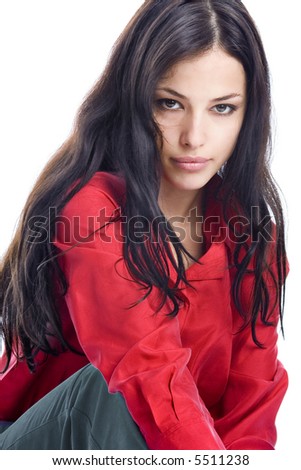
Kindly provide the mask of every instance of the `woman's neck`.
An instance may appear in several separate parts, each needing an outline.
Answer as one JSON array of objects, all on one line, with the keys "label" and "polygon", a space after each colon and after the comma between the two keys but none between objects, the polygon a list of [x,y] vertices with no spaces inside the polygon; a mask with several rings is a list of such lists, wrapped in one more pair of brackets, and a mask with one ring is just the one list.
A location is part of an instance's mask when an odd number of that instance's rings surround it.
[{"label": "woman's neck", "polygon": [[[204,246],[202,232],[203,219],[202,200],[203,190],[189,191],[178,190],[165,185],[160,189],[159,198],[159,204],[162,211],[166,218],[169,222],[185,249],[193,256],[194,260],[184,254],[182,255],[185,268],[187,268],[193,264],[195,259],[200,259],[204,252]],[[174,248],[171,244],[171,250],[175,253]]]},{"label": "woman's neck", "polygon": [[185,191],[176,189],[165,183],[164,186],[162,184],[159,192],[159,196],[158,200],[160,208],[167,219],[171,219],[176,218],[184,220],[197,210],[199,214],[202,212],[202,189],[198,190]]}]

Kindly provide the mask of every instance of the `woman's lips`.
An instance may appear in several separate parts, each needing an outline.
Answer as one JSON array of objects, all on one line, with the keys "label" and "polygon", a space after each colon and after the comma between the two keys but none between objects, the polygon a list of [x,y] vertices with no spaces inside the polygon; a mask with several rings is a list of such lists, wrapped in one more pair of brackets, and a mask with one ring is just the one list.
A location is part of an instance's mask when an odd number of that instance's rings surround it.
[{"label": "woman's lips", "polygon": [[198,171],[202,169],[208,164],[209,160],[209,159],[202,157],[198,156],[194,157],[190,156],[182,156],[184,157],[179,157],[171,158],[171,162],[172,161],[174,165],[183,170],[194,172],[192,171]]}]

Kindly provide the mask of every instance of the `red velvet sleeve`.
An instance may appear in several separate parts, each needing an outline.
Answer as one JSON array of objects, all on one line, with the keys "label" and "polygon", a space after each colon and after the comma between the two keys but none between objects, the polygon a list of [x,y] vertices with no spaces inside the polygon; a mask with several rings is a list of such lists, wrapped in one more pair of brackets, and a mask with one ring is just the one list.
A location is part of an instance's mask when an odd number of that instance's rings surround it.
[{"label": "red velvet sleeve", "polygon": [[[88,358],[103,373],[111,392],[122,392],[129,410],[145,438],[150,449],[224,449],[224,445],[215,430],[213,420],[200,397],[196,386],[187,366],[190,356],[190,350],[182,347],[178,319],[166,317],[167,310],[155,314],[158,299],[155,291],[144,302],[139,302],[132,308],[127,307],[140,300],[143,294],[138,285],[132,281],[123,261],[119,262],[122,252],[122,244],[117,239],[116,229],[117,223],[109,225],[106,231],[100,231],[85,241],[84,236],[91,232],[91,227],[101,226],[107,217],[117,208],[110,195],[94,186],[88,185],[72,199],[63,212],[55,244],[61,251],[68,250],[60,258],[61,265],[69,284],[66,300],[81,346]],[[80,233],[80,237],[75,237],[74,233]]]},{"label": "red velvet sleeve", "polygon": [[[242,320],[234,305],[232,305],[233,317],[233,344],[231,365],[227,387],[219,406],[215,426],[225,445],[229,449],[257,449],[267,450],[275,448],[277,435],[275,424],[276,415],[287,389],[288,379],[286,371],[277,358],[278,322],[278,309],[270,310],[269,320],[274,324],[270,326],[264,325],[259,316],[256,328],[257,339],[262,343],[263,349],[256,346],[252,338],[250,325],[238,334],[238,331],[242,325]],[[242,287],[242,303],[245,307],[250,304],[253,286],[253,275],[249,274],[245,277]],[[276,289],[269,277],[265,275],[270,298],[271,306],[276,302]]]}]

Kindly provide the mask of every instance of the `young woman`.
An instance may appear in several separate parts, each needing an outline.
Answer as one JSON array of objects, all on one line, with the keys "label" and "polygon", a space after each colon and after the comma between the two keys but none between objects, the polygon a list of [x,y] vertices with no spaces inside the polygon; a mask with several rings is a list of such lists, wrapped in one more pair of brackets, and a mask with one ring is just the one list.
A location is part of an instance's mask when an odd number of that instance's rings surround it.
[{"label": "young woman", "polygon": [[144,3],[119,38],[104,73],[80,109],[73,134],[45,168],[28,199],[18,231],[2,262],[2,315],[5,349],[0,386],[0,418],[4,424],[0,442],[3,449],[273,449],[276,442],[275,418],[287,387],[287,373],[277,358],[278,323],[282,328],[283,296],[287,268],[281,203],[269,167],[270,117],[269,71],[261,40],[250,16],[240,0],[149,0]]}]

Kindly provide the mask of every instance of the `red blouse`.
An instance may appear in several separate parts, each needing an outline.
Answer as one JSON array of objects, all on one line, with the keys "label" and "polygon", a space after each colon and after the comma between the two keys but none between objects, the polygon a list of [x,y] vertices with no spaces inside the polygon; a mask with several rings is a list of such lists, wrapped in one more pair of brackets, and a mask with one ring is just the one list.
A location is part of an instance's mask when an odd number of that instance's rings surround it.
[{"label": "red blouse", "polygon": [[[165,315],[169,312],[168,304],[156,315],[159,294],[156,289],[143,301],[130,308],[144,293],[131,279],[122,258],[122,220],[110,224],[90,236],[92,232],[105,224],[120,205],[124,192],[124,183],[119,177],[99,172],[72,199],[65,207],[58,223],[55,244],[61,251],[68,250],[59,260],[70,287],[61,306],[65,335],[70,342],[85,352],[84,358],[69,351],[47,359],[40,353],[41,364],[35,374],[29,373],[24,362],[13,364],[9,371],[0,379],[0,420],[14,420],[42,396],[89,361],[103,373],[111,392],[121,392],[150,449],[273,449],[276,441],[275,418],[287,388],[287,373],[277,358],[277,326],[266,327],[258,319],[257,330],[258,338],[265,346],[264,350],[253,343],[250,327],[238,332],[243,322],[231,300],[230,289],[233,272],[227,267],[232,246],[228,238],[219,236],[211,243],[200,261],[187,268],[187,277],[192,287],[182,285],[183,307],[174,319]],[[245,276],[242,293],[243,302],[248,303],[252,286],[252,274]],[[214,215],[218,209],[217,204],[212,204],[208,215]],[[171,265],[171,284],[177,278]],[[270,292],[272,303],[275,293],[271,285]]]}]

